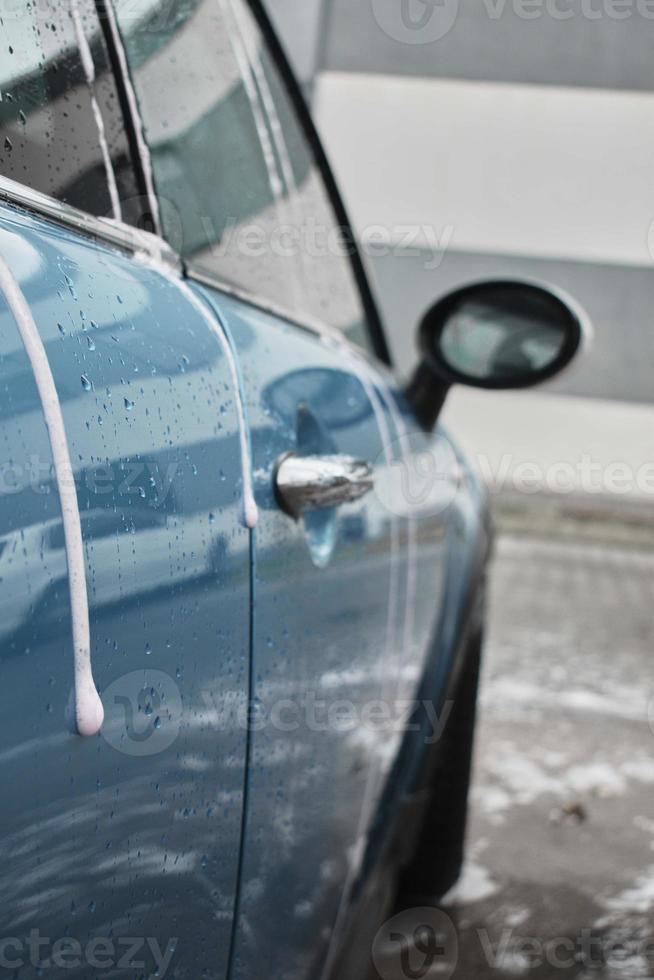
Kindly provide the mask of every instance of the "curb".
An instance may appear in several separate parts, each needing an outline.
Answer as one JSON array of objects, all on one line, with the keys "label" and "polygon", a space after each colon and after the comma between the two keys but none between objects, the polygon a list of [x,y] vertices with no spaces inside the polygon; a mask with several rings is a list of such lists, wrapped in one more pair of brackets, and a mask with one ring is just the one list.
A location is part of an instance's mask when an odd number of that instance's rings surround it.
[{"label": "curb", "polygon": [[498,533],[583,541],[648,550],[654,549],[654,508],[649,502],[577,495],[562,497],[550,494],[524,495],[512,490],[490,496],[491,509]]}]

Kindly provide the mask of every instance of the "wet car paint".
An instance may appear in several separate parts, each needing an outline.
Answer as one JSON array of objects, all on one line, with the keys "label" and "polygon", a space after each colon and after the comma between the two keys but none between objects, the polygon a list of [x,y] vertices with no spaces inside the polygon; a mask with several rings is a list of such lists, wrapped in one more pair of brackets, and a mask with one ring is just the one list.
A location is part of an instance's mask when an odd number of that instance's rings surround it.
[{"label": "wet car paint", "polygon": [[[252,690],[255,718],[249,754],[247,804],[233,977],[316,977],[334,950],[394,766],[406,737],[405,722],[419,690],[436,704],[448,677],[445,638],[453,645],[461,625],[456,595],[470,576],[470,546],[479,530],[469,494],[457,505],[460,464],[443,432],[433,437],[418,430],[396,382],[353,350],[205,287],[203,292],[226,325],[239,355],[251,432],[259,522],[254,535],[254,593]],[[346,453],[374,464],[377,491],[352,504],[294,521],[279,509],[272,491],[275,461],[288,450],[301,454]],[[435,508],[433,498],[416,496],[390,501],[384,491],[394,468],[415,473],[417,457],[431,450],[435,442],[446,445],[445,502]],[[448,561],[453,572],[448,589],[453,617],[440,623]],[[395,804],[401,792],[410,792],[408,765],[395,785]],[[411,747],[417,764],[425,750],[425,738],[415,737]],[[390,712],[390,723],[380,722],[379,710]]]},{"label": "wet car paint", "polygon": [[[420,432],[392,376],[355,353],[216,291],[178,284],[152,267],[7,207],[0,218],[0,249],[25,293],[46,349],[61,403],[73,463],[87,563],[93,666],[108,717],[99,737],[82,741],[68,731],[65,714],[73,677],[67,568],[47,434],[29,365],[9,310],[0,306],[3,468],[0,502],[0,670],[0,772],[12,792],[2,815],[2,937],[38,931],[48,937],[143,939],[146,976],[167,955],[165,976],[226,977],[235,907],[238,901],[232,976],[310,978],[335,947],[353,896],[373,863],[370,852],[381,807],[397,810],[426,746],[422,734],[324,721],[330,705],[352,706],[356,717],[380,700],[392,705],[425,695],[438,704],[452,665],[480,524],[482,497],[453,452],[443,458],[447,492],[439,507],[417,493],[389,502],[383,491],[394,470],[411,471],[422,454],[448,439]],[[374,463],[378,490],[356,503],[295,523],[280,511],[272,491],[274,461],[291,448],[300,452],[348,452]],[[230,335],[242,377],[259,522],[252,534],[243,526],[243,473],[234,382],[215,332],[187,294],[190,287]],[[311,700],[324,703],[311,727]],[[88,964],[66,974],[88,977]],[[248,697],[253,697],[248,745]],[[112,976],[132,976],[117,966]]]},{"label": "wet car paint", "polygon": [[[249,648],[249,534],[240,521],[242,479],[234,391],[225,357],[205,321],[171,282],[118,253],[10,209],[1,210],[0,249],[25,293],[45,346],[61,402],[75,475],[86,557],[93,666],[107,715],[101,736],[84,740],[69,732],[64,714],[74,680],[67,570],[61,532],[60,504],[51,473],[51,454],[35,384],[15,323],[0,297],[3,476],[0,510],[2,634],[0,650],[0,766],[5,792],[1,818],[1,937],[21,937],[36,929],[48,939],[107,937],[124,958],[124,937],[141,937],[143,946],[134,957],[151,976],[157,966],[153,948],[173,956],[169,975],[224,977],[229,948],[242,816],[246,736],[234,713],[246,703]],[[88,962],[65,975],[89,977]],[[116,967],[112,975],[134,975]]]}]

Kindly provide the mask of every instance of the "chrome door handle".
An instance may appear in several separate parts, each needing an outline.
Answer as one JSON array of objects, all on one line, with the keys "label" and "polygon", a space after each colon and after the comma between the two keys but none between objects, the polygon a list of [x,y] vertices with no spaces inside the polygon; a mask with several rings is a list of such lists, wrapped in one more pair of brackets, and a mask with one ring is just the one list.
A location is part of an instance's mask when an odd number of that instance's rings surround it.
[{"label": "chrome door handle", "polygon": [[280,507],[293,518],[299,519],[305,511],[331,507],[361,498],[373,488],[373,468],[368,462],[345,455],[303,456],[287,453],[280,457],[276,464],[274,478],[275,493]]}]

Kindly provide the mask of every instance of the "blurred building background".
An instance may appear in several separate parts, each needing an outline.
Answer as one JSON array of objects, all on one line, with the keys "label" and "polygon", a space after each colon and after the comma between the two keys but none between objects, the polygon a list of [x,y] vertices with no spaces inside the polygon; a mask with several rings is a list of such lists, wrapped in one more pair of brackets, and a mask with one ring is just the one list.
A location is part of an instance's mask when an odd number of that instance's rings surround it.
[{"label": "blurred building background", "polygon": [[546,280],[571,294],[588,313],[594,328],[594,343],[577,365],[541,393],[494,395],[457,391],[447,407],[447,418],[469,450],[484,454],[495,471],[506,452],[550,466],[563,462],[577,469],[582,452],[603,467],[623,461],[635,478],[616,498],[649,499],[636,476],[654,456],[653,314],[654,306],[654,70],[652,63],[654,4],[642,0],[334,0],[266,0],[307,93],[358,234],[364,244],[397,364],[405,374],[415,362],[414,333],[419,317],[435,299],[457,285],[479,278],[506,276]]}]

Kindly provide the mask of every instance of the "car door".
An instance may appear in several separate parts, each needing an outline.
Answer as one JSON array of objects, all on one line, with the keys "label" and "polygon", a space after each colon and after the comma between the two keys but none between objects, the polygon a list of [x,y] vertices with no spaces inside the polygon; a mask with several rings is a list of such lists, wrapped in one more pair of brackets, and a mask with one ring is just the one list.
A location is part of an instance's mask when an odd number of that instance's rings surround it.
[{"label": "car door", "polygon": [[[423,499],[389,493],[393,474],[429,445],[421,432],[412,439],[410,413],[386,367],[356,275],[351,237],[331,204],[316,157],[256,21],[242,0],[187,0],[166,20],[154,3],[136,20],[118,7],[118,21],[149,151],[165,235],[180,250],[192,283],[232,338],[243,377],[258,514],[254,538],[251,703],[247,797],[233,977],[314,977],[322,966],[362,866],[372,822],[404,734],[403,723],[421,679],[443,588],[444,522],[442,513],[425,507],[418,545],[416,529]],[[371,465],[377,488],[361,498],[292,518],[280,503],[278,465],[289,452],[297,457],[351,457]],[[418,591],[417,570],[426,574]]]},{"label": "car door", "polygon": [[[135,163],[114,115],[119,104],[99,23],[93,4],[75,7],[33,5],[3,22],[0,193],[0,433],[0,778],[3,788],[0,822],[0,961],[2,975],[225,977],[231,941],[243,813],[250,630],[250,533],[243,520],[243,444],[233,366],[211,315],[184,289],[162,243],[97,215],[115,215],[124,199],[114,193],[120,185],[131,201],[139,197]],[[80,722],[73,636],[84,619],[90,629],[90,664],[106,715],[100,733],[95,722],[82,738],[70,729]],[[62,452],[68,457],[73,485],[52,469]],[[77,535],[62,520],[65,500],[79,515]],[[81,554],[85,588],[72,574],[71,554]],[[56,441],[58,414],[63,422],[63,444]]]}]

